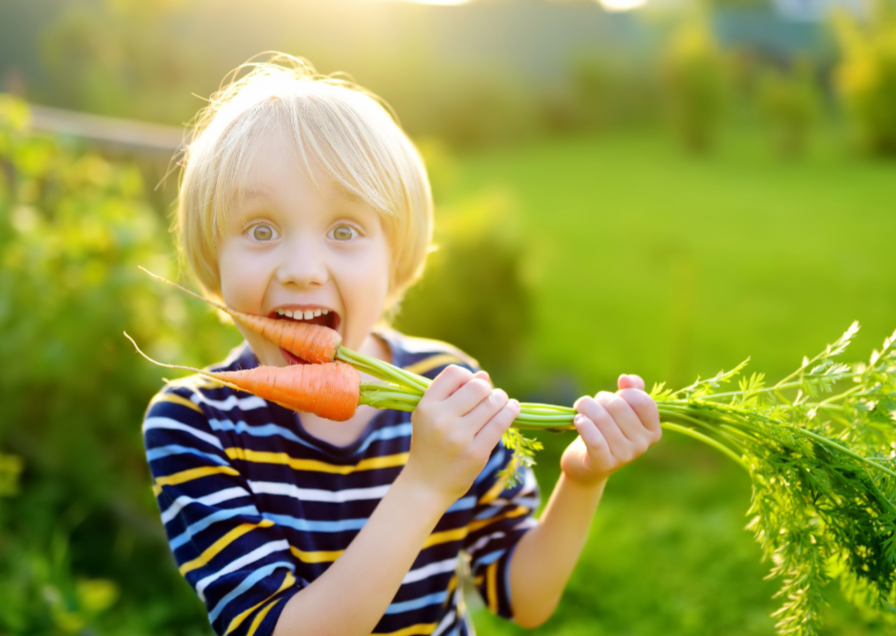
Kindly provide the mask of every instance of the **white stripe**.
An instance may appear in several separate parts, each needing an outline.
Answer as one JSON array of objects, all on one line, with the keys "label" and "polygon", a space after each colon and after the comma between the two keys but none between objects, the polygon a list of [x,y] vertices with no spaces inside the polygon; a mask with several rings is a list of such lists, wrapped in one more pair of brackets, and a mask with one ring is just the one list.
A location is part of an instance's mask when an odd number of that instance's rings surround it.
[{"label": "white stripe", "polygon": [[501,498],[495,499],[489,502],[488,506],[496,508],[500,508],[506,506],[513,506],[522,505],[534,509],[538,508],[539,500],[537,496],[526,497],[520,496],[516,496],[512,499],[505,499]]},{"label": "white stripe", "polygon": [[501,538],[507,535],[503,532],[497,532],[481,538],[473,545],[466,549],[466,551],[472,554],[478,551],[488,543],[494,539]]},{"label": "white stripe", "polygon": [[235,498],[244,496],[251,497],[250,493],[239,487],[233,487],[218,491],[202,497],[197,498],[193,498],[186,496],[180,496],[163,512],[161,516],[163,524],[166,524],[178,514],[182,508],[192,503],[198,503],[204,505],[214,505]]},{"label": "white stripe", "polygon": [[334,491],[315,489],[300,488],[292,484],[287,484],[275,482],[248,481],[250,487],[255,494],[263,494],[280,495],[307,501],[342,503],[350,501],[378,499],[383,498],[390,488],[392,484],[387,484],[375,487],[365,488],[349,489]]},{"label": "white stripe", "polygon": [[512,530],[530,529],[538,525],[539,521],[537,519],[530,517],[526,517],[517,525],[513,526]]},{"label": "white stripe", "polygon": [[455,620],[455,611],[451,610],[443,619],[439,624],[431,635],[432,636],[440,636]]},{"label": "white stripe", "polygon": [[220,449],[224,449],[219,439],[212,434],[201,431],[170,418],[162,417],[152,417],[145,420],[142,429],[144,433],[149,430],[156,429],[168,429],[185,431],[206,442]]},{"label": "white stripe", "polygon": [[416,582],[437,574],[453,571],[457,568],[457,557],[454,558],[429,564],[418,569],[409,571],[407,575],[403,578],[402,584],[406,584]]},{"label": "white stripe", "polygon": [[227,566],[199,581],[196,585],[196,591],[202,601],[205,602],[204,591],[209,585],[222,576],[239,569],[248,564],[258,560],[276,551],[286,551],[290,548],[286,539],[268,543],[256,549],[240,558],[230,562]]},{"label": "white stripe", "polygon": [[255,396],[249,396],[241,398],[235,395],[230,395],[224,400],[215,400],[208,398],[203,395],[195,392],[191,398],[192,401],[198,404],[200,402],[207,404],[219,410],[225,411],[232,410],[235,406],[244,411],[267,407],[267,403],[262,398]]}]

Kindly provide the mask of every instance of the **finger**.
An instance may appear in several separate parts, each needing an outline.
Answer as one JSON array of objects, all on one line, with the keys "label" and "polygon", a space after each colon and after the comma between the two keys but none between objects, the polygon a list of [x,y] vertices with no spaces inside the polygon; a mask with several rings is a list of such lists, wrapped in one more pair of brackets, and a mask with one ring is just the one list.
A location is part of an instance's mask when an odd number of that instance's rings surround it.
[{"label": "finger", "polygon": [[595,399],[587,396],[578,400],[575,405],[576,410],[592,421],[597,427],[607,442],[613,456],[620,461],[629,455],[631,443],[618,426],[613,417],[602,404]]},{"label": "finger", "polygon": [[489,397],[493,390],[489,383],[481,378],[475,378],[471,377],[468,381],[443,402],[445,407],[449,412],[462,416],[465,416],[484,400]]},{"label": "finger", "polygon": [[648,394],[640,390],[634,389],[623,389],[617,394],[624,399],[631,407],[640,419],[641,423],[651,434],[651,443],[654,443],[660,439],[662,432],[657,404]]},{"label": "finger", "polygon": [[634,388],[634,389],[645,390],[645,385],[643,379],[636,375],[622,374],[619,378],[617,384],[619,390]]},{"label": "finger", "polygon": [[486,371],[481,370],[476,372],[473,376],[474,378],[478,378],[483,379],[493,385],[491,379],[489,375]]},{"label": "finger", "polygon": [[500,389],[495,389],[473,408],[462,418],[466,423],[469,422],[476,431],[480,430],[486,423],[506,405],[509,400],[507,393]]},{"label": "finger", "polygon": [[592,462],[592,467],[612,467],[616,462],[606,439],[593,421],[583,414],[577,414],[573,421],[576,429],[586,446],[590,458]]},{"label": "finger", "polygon": [[449,365],[435,378],[424,394],[423,400],[438,402],[443,401],[453,394],[469,380],[474,376],[471,371],[457,365]]},{"label": "finger", "polygon": [[510,399],[480,430],[476,435],[472,445],[475,451],[485,454],[491,453],[514,420],[518,417],[521,409],[519,402],[514,399]]},{"label": "finger", "polygon": [[608,412],[618,427],[627,439],[631,442],[639,443],[644,436],[642,432],[644,429],[638,416],[627,402],[619,395],[607,392],[599,392],[595,398]]}]

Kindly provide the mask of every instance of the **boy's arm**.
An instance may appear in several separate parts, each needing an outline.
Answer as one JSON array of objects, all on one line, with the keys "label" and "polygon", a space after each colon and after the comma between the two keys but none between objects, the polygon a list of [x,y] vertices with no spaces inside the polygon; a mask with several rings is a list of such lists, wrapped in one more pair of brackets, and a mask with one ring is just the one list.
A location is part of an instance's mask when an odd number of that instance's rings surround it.
[{"label": "boy's arm", "polygon": [[411,472],[404,469],[364,526],[345,551],[324,573],[290,599],[284,607],[274,630],[274,636],[290,636],[302,634],[370,634],[394,598],[402,582],[436,524],[450,504],[416,481]]},{"label": "boy's arm", "polygon": [[273,636],[324,634],[369,635],[385,612],[429,535],[442,515],[452,503],[465,493],[482,470],[502,435],[519,413],[519,402],[508,400],[506,393],[491,388],[485,373],[474,374],[460,367],[450,366],[434,380],[412,415],[413,435],[408,463],[362,529],[338,560],[313,582],[290,598],[279,616]]},{"label": "boy's arm", "polygon": [[538,524],[521,538],[510,564],[510,583],[514,618],[522,627],[535,627],[547,620],[554,611],[584,545],[592,517],[599,502],[609,475],[642,454],[662,436],[655,402],[643,391],[644,383],[638,376],[624,376],[619,379],[619,391],[616,395],[601,391],[595,398],[584,397],[577,401],[575,423],[579,436],[566,450],[561,461],[562,473]]}]

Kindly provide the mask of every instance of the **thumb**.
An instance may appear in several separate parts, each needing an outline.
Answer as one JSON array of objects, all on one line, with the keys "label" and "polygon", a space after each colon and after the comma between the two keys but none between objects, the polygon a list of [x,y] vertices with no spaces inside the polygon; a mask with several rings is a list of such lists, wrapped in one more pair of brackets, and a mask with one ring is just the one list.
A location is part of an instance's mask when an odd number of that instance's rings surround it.
[{"label": "thumb", "polygon": [[618,389],[620,390],[632,388],[644,391],[645,387],[645,383],[639,376],[635,375],[621,374],[618,380]]}]

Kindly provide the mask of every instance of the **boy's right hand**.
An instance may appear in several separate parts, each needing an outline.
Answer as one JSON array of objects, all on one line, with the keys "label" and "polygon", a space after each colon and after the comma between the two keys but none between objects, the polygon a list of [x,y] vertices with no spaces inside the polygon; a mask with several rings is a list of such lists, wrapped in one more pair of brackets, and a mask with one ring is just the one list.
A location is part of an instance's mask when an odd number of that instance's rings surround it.
[{"label": "boy's right hand", "polygon": [[435,496],[444,497],[446,508],[463,495],[483,469],[491,453],[520,411],[519,401],[509,399],[505,391],[491,387],[488,374],[482,371],[475,373],[453,364],[442,371],[427,389],[411,417],[413,429],[410,453],[405,470],[416,484],[430,488]]}]

